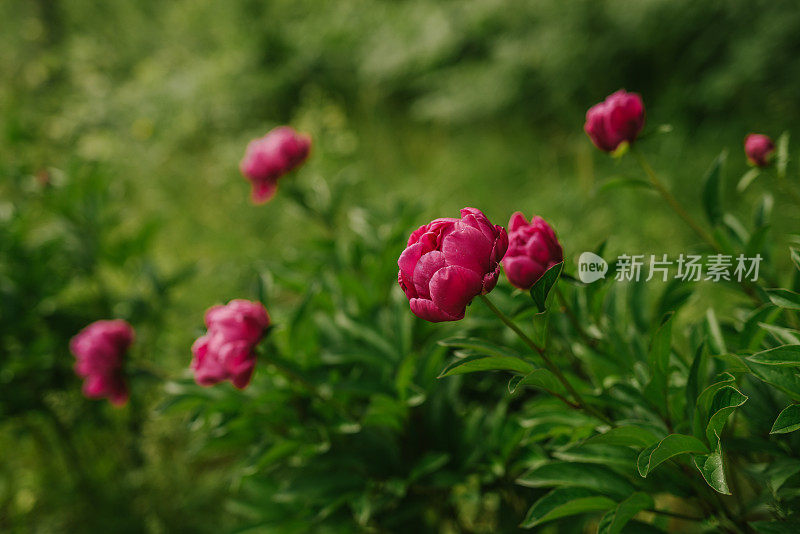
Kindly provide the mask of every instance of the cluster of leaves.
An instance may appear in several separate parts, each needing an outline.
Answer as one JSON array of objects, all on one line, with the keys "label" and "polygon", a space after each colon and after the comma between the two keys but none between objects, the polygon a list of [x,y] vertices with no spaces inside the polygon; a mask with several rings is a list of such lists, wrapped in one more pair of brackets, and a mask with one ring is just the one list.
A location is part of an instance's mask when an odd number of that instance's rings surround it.
[{"label": "cluster of leaves", "polygon": [[[24,445],[0,473],[0,529],[12,528],[30,512],[33,498],[42,524],[55,529],[83,527],[102,529],[105,521],[116,517],[97,514],[92,506],[105,503],[109,509],[122,507],[126,492],[98,493],[97,484],[115,470],[124,472],[142,463],[135,436],[140,430],[143,415],[140,405],[130,407],[125,418],[112,417],[104,404],[86,402],[81,396],[81,380],[73,373],[74,358],[69,352],[69,340],[82,328],[98,318],[123,317],[139,325],[138,348],[131,357],[131,373],[135,375],[150,357],[145,348],[157,343],[165,309],[169,306],[172,289],[191,273],[187,271],[165,275],[149,260],[148,251],[158,225],[128,221],[119,206],[127,191],[119,184],[112,184],[108,168],[76,160],[64,170],[52,168],[37,171],[8,163],[0,171],[3,177],[0,187],[0,350],[0,436],[5,450],[15,440]],[[107,447],[106,439],[120,442],[119,456],[89,465],[88,455]],[[53,489],[41,495],[31,493],[33,474],[25,468],[28,463],[42,462],[35,476],[41,486]],[[64,505],[78,496],[72,507]]]}]

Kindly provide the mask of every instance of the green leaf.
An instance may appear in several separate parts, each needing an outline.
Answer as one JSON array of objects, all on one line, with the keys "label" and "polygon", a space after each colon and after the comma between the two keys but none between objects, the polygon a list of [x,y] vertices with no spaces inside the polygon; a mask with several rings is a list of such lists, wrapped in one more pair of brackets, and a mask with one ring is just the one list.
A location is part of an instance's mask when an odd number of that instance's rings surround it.
[{"label": "green leaf", "polygon": [[597,190],[598,193],[603,193],[612,190],[622,188],[638,188],[653,189],[652,184],[646,180],[636,178],[620,177],[616,177],[605,181]]},{"label": "green leaf", "polygon": [[800,251],[792,247],[791,249],[790,247],[790,256],[792,261],[796,268],[800,271]]},{"label": "green leaf", "polygon": [[627,480],[615,472],[601,465],[569,462],[552,462],[532,469],[521,476],[517,481],[519,485],[530,487],[550,487],[554,486],[577,487],[589,489],[608,495],[622,498],[633,492],[634,488]]},{"label": "green leaf", "polygon": [[721,389],[727,386],[733,386],[736,382],[734,376],[728,372],[724,372],[716,377],[717,381],[705,388],[700,394],[697,399],[694,410],[693,425],[693,432],[696,437],[701,438],[705,435],[705,431],[711,408],[711,406],[717,392]]},{"label": "green leaf", "polygon": [[779,288],[775,289],[766,289],[765,291],[774,305],[787,309],[800,310],[800,294],[786,289]]},{"label": "green leaf", "polygon": [[666,393],[669,375],[669,362],[671,350],[671,325],[674,314],[670,312],[666,319],[654,334],[651,343],[648,356],[648,360],[652,375],[650,384],[654,391],[654,397],[663,411],[666,411]]},{"label": "green leaf", "polygon": [[770,434],[779,434],[793,432],[800,429],[800,404],[791,404],[781,411],[776,419],[770,432]]},{"label": "green leaf", "polygon": [[766,365],[800,367],[800,345],[784,345],[759,352],[747,357],[748,361]]},{"label": "green leaf", "polygon": [[716,491],[720,493],[729,495],[730,491],[727,484],[724,472],[721,450],[715,452],[707,455],[698,455],[693,457],[694,463],[696,467],[700,472],[706,482]]},{"label": "green leaf", "polygon": [[771,365],[766,365],[758,363],[747,361],[748,366],[756,377],[788,394],[793,399],[800,400],[800,376],[795,368]]},{"label": "green leaf", "polygon": [[787,520],[783,521],[756,521],[748,523],[758,534],[797,534],[800,530],[800,521],[796,520]]},{"label": "green leaf", "polygon": [[531,528],[546,522],[561,518],[590,512],[603,511],[612,508],[616,503],[607,497],[598,495],[590,490],[583,488],[559,488],[550,492],[535,502],[528,511],[524,520],[520,525],[523,528]]},{"label": "green leaf", "polygon": [[536,304],[540,314],[547,309],[546,302],[548,295],[558,279],[563,268],[564,262],[562,261],[548,269],[534,284],[530,291],[530,295]]},{"label": "green leaf", "polygon": [[701,441],[692,436],[680,434],[670,434],[660,441],[648,447],[641,452],[637,461],[637,465],[639,473],[642,477],[646,477],[652,470],[665,461],[675,456],[688,453],[707,453],[708,449]]},{"label": "green leaf", "polygon": [[745,173],[739,181],[736,188],[737,192],[741,193],[745,191],[748,186],[760,175],[760,169],[757,167],[753,167]]},{"label": "green leaf", "polygon": [[442,346],[465,349],[470,349],[483,354],[497,356],[507,356],[520,358],[520,354],[514,350],[477,338],[452,337],[438,341],[438,344]]},{"label": "green leaf", "polygon": [[709,349],[711,354],[723,354],[728,352],[726,346],[721,330],[720,326],[713,308],[709,308],[706,313],[706,327],[709,338]]},{"label": "green leaf", "polygon": [[609,466],[616,465],[630,470],[635,464],[637,455],[635,451],[628,447],[614,445],[591,443],[585,443],[570,448],[555,451],[551,454],[557,459],[572,462],[591,463]]},{"label": "green leaf", "polygon": [[706,343],[701,343],[697,349],[688,375],[686,386],[686,400],[687,414],[690,419],[690,424],[694,413],[693,408],[698,397],[701,384],[705,382],[707,356]]},{"label": "green leaf", "polygon": [[593,436],[586,441],[587,444],[591,443],[615,445],[620,445],[639,448],[648,447],[658,441],[658,435],[643,427],[629,425],[627,426],[620,426],[612,428],[602,434]]},{"label": "green leaf", "polygon": [[706,428],[706,437],[709,444],[713,446],[718,441],[724,426],[728,418],[733,411],[744,404],[749,398],[733,386],[725,386],[716,393],[711,404],[709,421]]},{"label": "green leaf", "polygon": [[784,179],[786,175],[787,166],[789,158],[788,150],[789,140],[789,131],[783,132],[776,142],[776,166],[777,174],[780,179]]},{"label": "green leaf", "polygon": [[702,202],[707,217],[712,226],[716,226],[722,217],[722,197],[721,170],[727,155],[727,149],[716,158],[703,178],[702,195]]},{"label": "green leaf", "polygon": [[525,375],[534,370],[534,366],[526,361],[516,357],[510,356],[503,356],[483,355],[479,354],[457,359],[444,368],[437,378],[482,371],[494,371],[499,370],[516,372]]},{"label": "green leaf", "polygon": [[518,376],[512,377],[508,384],[508,389],[510,394],[515,394],[519,388],[528,386],[540,388],[550,392],[555,392],[561,394],[565,393],[564,387],[552,373],[546,369],[539,368],[523,376]]},{"label": "green leaf", "polygon": [[654,502],[651,496],[642,492],[636,492],[622,502],[614,509],[605,514],[600,521],[597,532],[599,534],[619,534],[627,523],[632,519],[640,512],[654,507]]}]

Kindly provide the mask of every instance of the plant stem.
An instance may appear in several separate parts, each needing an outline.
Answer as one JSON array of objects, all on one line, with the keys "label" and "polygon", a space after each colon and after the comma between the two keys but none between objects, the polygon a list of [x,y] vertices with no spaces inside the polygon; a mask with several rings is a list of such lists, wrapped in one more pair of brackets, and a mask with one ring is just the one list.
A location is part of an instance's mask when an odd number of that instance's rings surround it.
[{"label": "plant stem", "polygon": [[613,427],[615,424],[604,415],[593,407],[587,404],[581,396],[566,379],[560,370],[550,359],[546,354],[543,348],[540,347],[532,340],[508,317],[491,302],[486,295],[480,295],[480,297],[489,309],[507,326],[527,345],[532,349],[539,354],[549,371],[553,373],[575,400],[579,408]]},{"label": "plant stem", "polygon": [[722,249],[710,234],[707,233],[687,212],[659,179],[643,154],[635,145],[631,145],[630,150],[648,177],[651,184],[679,217],[705,242],[718,253],[722,253]]},{"label": "plant stem", "polygon": [[[661,181],[660,181],[644,155],[635,145],[631,145],[630,150],[648,177],[651,184],[660,194],[673,210],[695,233],[699,237],[711,247],[717,254],[724,254],[723,250],[714,238],[700,226],[682,206]],[[745,293],[757,304],[761,304],[762,300],[758,295],[751,283],[745,280],[741,280],[740,286]]]}]

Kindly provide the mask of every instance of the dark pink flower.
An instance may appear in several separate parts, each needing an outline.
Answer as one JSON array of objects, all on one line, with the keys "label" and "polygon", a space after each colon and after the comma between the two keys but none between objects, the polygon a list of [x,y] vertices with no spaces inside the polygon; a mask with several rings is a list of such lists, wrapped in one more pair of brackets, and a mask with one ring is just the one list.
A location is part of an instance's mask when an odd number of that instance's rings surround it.
[{"label": "dark pink flower", "polygon": [[760,134],[755,134],[751,133],[745,137],[744,146],[745,153],[749,162],[758,167],[764,167],[768,165],[775,148],[774,144],[768,136]]},{"label": "dark pink flower", "polygon": [[197,339],[191,348],[194,356],[191,366],[197,383],[204,386],[210,386],[228,379],[240,390],[249,384],[255,367],[256,359],[255,349],[270,323],[268,313],[261,303],[238,299],[230,301],[227,305],[214,306],[206,312],[205,319],[207,334]]},{"label": "dark pink flower", "polygon": [[612,153],[624,140],[632,144],[643,127],[645,120],[644,106],[641,97],[637,94],[619,90],[606,98],[603,102],[596,104],[587,111],[584,129],[597,148]]},{"label": "dark pink flower", "polygon": [[545,220],[535,215],[529,224],[522,213],[517,212],[512,215],[509,224],[509,248],[502,262],[507,277],[514,286],[521,289],[530,289],[541,276],[552,266],[563,261],[563,252],[552,228]]},{"label": "dark pink flower", "polygon": [[496,285],[499,274],[499,263],[506,251],[508,244],[508,238],[504,227],[492,225],[480,210],[473,208],[463,208],[460,219],[450,218],[437,219],[413,232],[405,249],[398,260],[399,269],[398,280],[409,301],[412,312],[419,317],[432,322],[453,321],[463,318],[466,307],[476,295],[489,293]]},{"label": "dark pink flower", "polygon": [[269,131],[264,137],[253,140],[248,145],[245,155],[240,164],[241,173],[252,183],[252,199],[254,203],[259,204],[269,201],[276,192],[278,179],[300,166],[307,158],[310,150],[311,142],[310,136],[297,133],[292,127],[282,126]]},{"label": "dark pink flower", "polygon": [[101,320],[90,324],[73,337],[70,343],[70,350],[76,358],[75,372],[84,379],[83,390],[84,395],[90,398],[108,398],[112,404],[119,406],[125,404],[130,397],[123,370],[124,357],[134,338],[134,329],[125,320]]}]

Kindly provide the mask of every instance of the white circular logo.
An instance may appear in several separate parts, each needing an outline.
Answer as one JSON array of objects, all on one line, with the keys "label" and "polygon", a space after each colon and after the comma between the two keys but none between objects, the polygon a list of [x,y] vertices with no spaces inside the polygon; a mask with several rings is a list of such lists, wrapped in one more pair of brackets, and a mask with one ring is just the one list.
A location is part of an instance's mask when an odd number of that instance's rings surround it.
[{"label": "white circular logo", "polygon": [[587,251],[582,253],[579,257],[578,262],[578,278],[584,283],[591,283],[605,277],[608,270],[608,264],[604,259],[596,254]]}]

